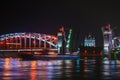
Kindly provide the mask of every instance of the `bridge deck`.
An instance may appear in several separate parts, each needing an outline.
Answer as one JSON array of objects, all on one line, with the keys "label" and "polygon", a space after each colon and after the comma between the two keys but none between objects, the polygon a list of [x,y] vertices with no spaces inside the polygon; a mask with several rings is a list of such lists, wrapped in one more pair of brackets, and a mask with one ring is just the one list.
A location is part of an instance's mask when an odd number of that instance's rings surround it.
[{"label": "bridge deck", "polygon": [[[45,49],[7,49],[9,50],[5,49],[1,49],[0,52],[14,52],[12,51],[17,52],[31,51],[44,51]],[[49,51],[57,51],[57,49],[47,49]]]}]

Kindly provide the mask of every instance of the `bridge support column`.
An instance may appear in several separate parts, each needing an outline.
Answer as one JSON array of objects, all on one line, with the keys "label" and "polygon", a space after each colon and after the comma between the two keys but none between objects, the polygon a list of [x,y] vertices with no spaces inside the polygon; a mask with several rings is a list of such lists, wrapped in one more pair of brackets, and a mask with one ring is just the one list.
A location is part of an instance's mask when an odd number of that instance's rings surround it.
[{"label": "bridge support column", "polygon": [[23,38],[19,37],[20,41],[20,50],[22,47],[22,39]]},{"label": "bridge support column", "polygon": [[31,34],[29,32],[29,47],[31,50]]},{"label": "bridge support column", "polygon": [[41,36],[39,34],[39,48],[41,48],[41,42],[40,38]]},{"label": "bridge support column", "polygon": [[26,37],[25,35],[24,42],[24,46],[26,49]]},{"label": "bridge support column", "polygon": [[34,37],[33,45],[34,43],[34,48],[36,48],[36,39]]},{"label": "bridge support column", "polygon": [[45,38],[44,44],[44,48],[46,48],[46,35],[44,35],[44,40]]},{"label": "bridge support column", "polygon": [[64,50],[66,50],[65,41],[65,37],[64,28],[62,28],[64,27],[60,28],[58,34],[57,33],[58,39],[58,44],[57,42],[58,50],[58,54],[63,55],[64,55],[66,51]]}]

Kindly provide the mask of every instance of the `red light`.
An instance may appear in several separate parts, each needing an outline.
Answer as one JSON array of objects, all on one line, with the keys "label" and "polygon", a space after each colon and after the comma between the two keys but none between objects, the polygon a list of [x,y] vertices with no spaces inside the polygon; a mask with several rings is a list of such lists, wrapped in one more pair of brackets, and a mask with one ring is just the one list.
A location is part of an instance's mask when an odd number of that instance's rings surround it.
[{"label": "red light", "polygon": [[58,30],[62,32],[64,31],[64,28],[62,27]]},{"label": "red light", "polygon": [[104,29],[108,29],[106,30],[110,29],[110,25],[108,25],[104,27],[106,28]]}]

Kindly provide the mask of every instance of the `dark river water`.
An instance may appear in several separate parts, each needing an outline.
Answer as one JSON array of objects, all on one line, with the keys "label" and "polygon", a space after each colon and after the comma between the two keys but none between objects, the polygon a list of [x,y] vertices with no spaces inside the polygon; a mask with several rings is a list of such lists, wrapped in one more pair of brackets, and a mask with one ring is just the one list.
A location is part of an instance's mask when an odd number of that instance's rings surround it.
[{"label": "dark river water", "polygon": [[87,59],[68,60],[22,60],[15,58],[0,58],[0,80],[120,80],[120,61],[116,60],[110,60],[112,61],[105,60],[101,60],[89,59],[85,58]]}]

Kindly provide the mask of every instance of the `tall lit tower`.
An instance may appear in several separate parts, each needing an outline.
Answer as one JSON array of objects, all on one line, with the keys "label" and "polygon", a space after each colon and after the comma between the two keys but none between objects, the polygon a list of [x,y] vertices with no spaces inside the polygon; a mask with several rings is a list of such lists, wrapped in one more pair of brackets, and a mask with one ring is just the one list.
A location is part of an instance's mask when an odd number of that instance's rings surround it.
[{"label": "tall lit tower", "polygon": [[65,52],[66,48],[66,39],[65,34],[64,27],[61,27],[61,29],[60,27],[57,35],[58,37],[58,44],[57,42],[58,50],[58,54],[62,54],[60,55],[65,54],[66,50]]},{"label": "tall lit tower", "polygon": [[112,48],[112,31],[109,24],[103,27],[102,28],[103,38],[104,52],[104,56],[110,56],[110,54],[109,53]]}]

